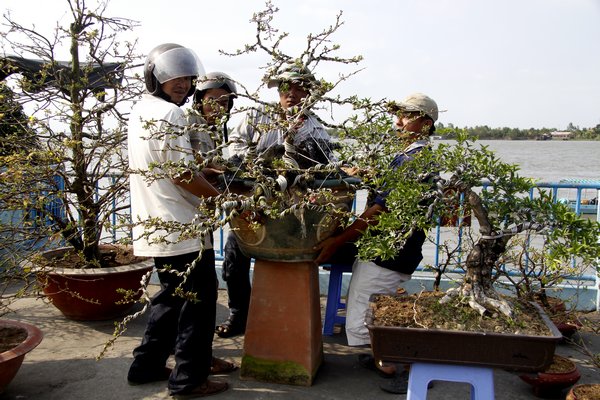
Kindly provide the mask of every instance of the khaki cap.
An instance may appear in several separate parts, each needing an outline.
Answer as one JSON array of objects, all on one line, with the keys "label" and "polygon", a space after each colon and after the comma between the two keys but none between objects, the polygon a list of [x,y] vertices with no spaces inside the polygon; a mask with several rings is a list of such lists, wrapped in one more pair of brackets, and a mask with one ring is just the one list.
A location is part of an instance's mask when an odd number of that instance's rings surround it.
[{"label": "khaki cap", "polygon": [[402,111],[415,112],[420,112],[430,117],[435,122],[438,118],[438,107],[435,101],[428,96],[422,93],[413,93],[407,97],[401,102],[392,102],[388,103],[388,109],[392,112]]}]

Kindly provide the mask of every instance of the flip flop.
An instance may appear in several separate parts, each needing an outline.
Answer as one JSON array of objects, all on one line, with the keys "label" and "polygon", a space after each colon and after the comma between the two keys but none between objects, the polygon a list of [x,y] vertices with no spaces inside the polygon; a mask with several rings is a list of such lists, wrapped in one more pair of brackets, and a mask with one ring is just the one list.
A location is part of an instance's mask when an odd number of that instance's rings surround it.
[{"label": "flip flop", "polygon": [[395,375],[395,373],[387,373],[378,368],[376,364],[375,360],[373,356],[369,354],[358,354],[358,362],[361,367],[374,371],[384,378],[393,378]]},{"label": "flip flop", "polygon": [[219,337],[224,338],[228,338],[240,335],[245,333],[245,325],[242,326],[241,324],[233,323],[229,320],[220,325],[215,328],[215,332]]},{"label": "flip flop", "polygon": [[211,375],[226,374],[232,372],[238,369],[238,366],[228,361],[214,357],[213,356],[211,366]]}]

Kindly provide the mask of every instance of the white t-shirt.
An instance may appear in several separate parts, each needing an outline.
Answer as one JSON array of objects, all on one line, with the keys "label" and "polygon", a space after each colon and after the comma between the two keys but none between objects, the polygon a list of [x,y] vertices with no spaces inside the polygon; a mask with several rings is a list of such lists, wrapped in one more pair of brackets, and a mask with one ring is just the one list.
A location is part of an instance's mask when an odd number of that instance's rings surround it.
[{"label": "white t-shirt", "polygon": [[[178,186],[168,177],[160,176],[165,172],[156,169],[167,162],[192,164],[194,160],[190,139],[184,128],[187,123],[184,112],[181,108],[156,96],[144,94],[141,100],[133,107],[128,126],[128,153],[130,170],[131,212],[133,224],[133,246],[135,255],[159,257],[180,255],[200,250],[200,238],[179,241],[179,232],[156,231],[151,234],[148,239],[142,236],[146,229],[143,222],[153,218],[159,218],[163,221],[176,221],[182,223],[189,223],[194,219],[199,201],[197,197]],[[158,179],[151,180],[136,171],[150,171],[150,164],[154,164]],[[205,235],[205,249],[212,248],[209,235]]]}]

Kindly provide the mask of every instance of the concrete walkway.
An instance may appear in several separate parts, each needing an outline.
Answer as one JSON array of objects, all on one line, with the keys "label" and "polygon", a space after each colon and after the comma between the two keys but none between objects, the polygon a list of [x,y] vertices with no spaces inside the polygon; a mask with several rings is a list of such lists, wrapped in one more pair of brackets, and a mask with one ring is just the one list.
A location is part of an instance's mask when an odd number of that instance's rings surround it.
[{"label": "concrete walkway", "polygon": [[[139,343],[145,324],[145,316],[133,321],[125,335],[119,339],[102,360],[95,359],[113,332],[113,322],[78,322],[67,320],[52,306],[40,300],[23,299],[18,301],[15,308],[17,312],[7,317],[38,325],[43,331],[45,336],[41,344],[26,356],[24,363],[13,381],[0,396],[1,400],[61,400],[170,399],[165,383],[156,383],[139,386],[128,386],[126,379],[127,370],[132,359],[131,351]],[[381,391],[377,386],[385,380],[372,372],[357,366],[357,355],[362,350],[347,346],[345,337],[342,333],[329,337],[324,337],[325,362],[318,372],[315,382],[311,387],[300,387],[241,380],[237,371],[228,376],[217,377],[230,383],[230,390],[211,398],[252,400],[261,399],[405,399],[406,395],[392,395]],[[535,398],[530,387],[515,374],[500,370],[495,370],[495,399],[500,400],[514,400]],[[572,345],[561,344],[556,352],[577,361],[582,377],[579,383],[600,382],[600,370],[588,363],[589,358]],[[430,390],[427,399],[469,399],[469,389],[467,385],[447,382],[436,382],[435,386]],[[222,339],[215,336],[214,351],[216,356],[240,363],[243,352],[243,336],[232,339]],[[590,351],[600,354],[600,336],[590,333],[583,333],[575,335],[584,340]],[[224,320],[227,314],[226,290],[219,290],[218,321]]]}]

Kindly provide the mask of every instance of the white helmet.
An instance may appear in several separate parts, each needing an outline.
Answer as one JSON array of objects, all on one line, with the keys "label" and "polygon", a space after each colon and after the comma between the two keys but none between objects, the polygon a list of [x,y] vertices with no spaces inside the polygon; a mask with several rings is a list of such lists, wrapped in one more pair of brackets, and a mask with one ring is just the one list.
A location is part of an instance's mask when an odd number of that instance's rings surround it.
[{"label": "white helmet", "polygon": [[199,78],[198,78],[196,86],[196,91],[205,91],[209,89],[222,88],[235,95],[237,95],[237,88],[234,81],[230,76],[225,73],[216,71],[207,73]]},{"label": "white helmet", "polygon": [[[203,65],[193,50],[174,43],[166,43],[158,46],[151,50],[145,61],[144,70],[144,77],[146,88],[151,95],[158,95],[161,91],[161,84],[170,80],[186,76],[190,76],[194,79],[205,73]],[[186,96],[191,96],[196,88],[192,87]]]}]

